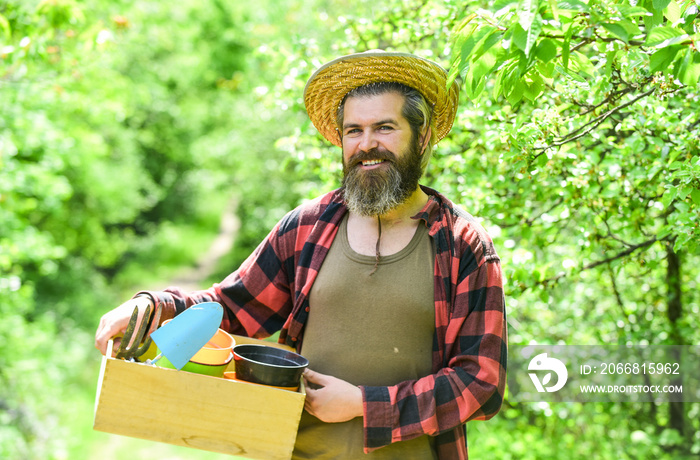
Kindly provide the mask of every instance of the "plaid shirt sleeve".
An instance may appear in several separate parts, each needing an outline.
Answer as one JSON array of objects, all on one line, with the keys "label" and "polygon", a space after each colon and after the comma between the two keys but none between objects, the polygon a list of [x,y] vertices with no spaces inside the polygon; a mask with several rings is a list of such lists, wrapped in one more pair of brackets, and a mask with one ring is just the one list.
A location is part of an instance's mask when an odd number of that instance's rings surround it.
[{"label": "plaid shirt sleeve", "polygon": [[210,301],[219,302],[225,307],[221,328],[235,334],[260,338],[266,337],[281,329],[291,312],[293,303],[284,258],[280,251],[283,251],[286,244],[284,240],[284,226],[290,216],[286,216],[271,232],[237,270],[230,274],[221,282],[206,290],[187,292],[177,287],[169,287],[162,291],[144,291],[138,294],[147,294],[157,301],[157,308],[161,309],[161,320],[171,318],[193,305]]},{"label": "plaid shirt sleeve", "polygon": [[221,327],[234,334],[259,338],[264,338],[281,329],[280,340],[292,346],[300,345],[303,327],[308,311],[308,294],[325,255],[337,230],[337,225],[345,209],[340,204],[340,195],[336,190],[303,205],[287,214],[273,229],[241,266],[219,283],[206,290],[187,292],[177,287],[170,287],[162,291],[142,291],[136,295],[146,294],[152,296],[161,312],[161,321],[171,318],[193,305],[210,301],[220,302],[224,307],[224,316]]},{"label": "plaid shirt sleeve", "polygon": [[437,335],[434,352],[434,373],[415,381],[406,381],[390,387],[362,387],[364,408],[365,453],[395,442],[411,439],[426,434],[435,436],[439,458],[467,458],[466,437],[463,424],[470,420],[487,420],[499,411],[504,394],[507,356],[505,310],[501,265],[488,235],[474,219],[462,211],[454,208],[433,220],[431,233],[436,242],[435,291]]}]

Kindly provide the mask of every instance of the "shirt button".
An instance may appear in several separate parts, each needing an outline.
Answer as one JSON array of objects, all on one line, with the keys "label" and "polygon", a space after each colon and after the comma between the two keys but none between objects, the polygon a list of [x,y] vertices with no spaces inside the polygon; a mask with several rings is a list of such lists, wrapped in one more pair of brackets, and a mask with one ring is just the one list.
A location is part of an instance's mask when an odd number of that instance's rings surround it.
[{"label": "shirt button", "polygon": [[309,312],[310,311],[309,307],[306,307],[305,310],[307,312]]}]

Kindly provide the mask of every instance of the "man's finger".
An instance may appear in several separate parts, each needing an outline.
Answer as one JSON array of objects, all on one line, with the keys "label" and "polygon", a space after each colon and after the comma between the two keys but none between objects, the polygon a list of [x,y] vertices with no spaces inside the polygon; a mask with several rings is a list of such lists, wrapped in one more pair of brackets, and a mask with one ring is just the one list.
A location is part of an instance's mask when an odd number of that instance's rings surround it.
[{"label": "man's finger", "polygon": [[305,380],[306,389],[317,390],[322,388],[328,385],[329,381],[328,382],[329,376],[313,371],[307,368],[304,373],[303,376]]},{"label": "man's finger", "polygon": [[[112,357],[116,357],[116,354],[119,349],[120,345],[121,345],[122,339],[120,336],[118,336],[114,338],[114,340],[112,352]],[[105,348],[105,352],[106,354],[106,350]]]},{"label": "man's finger", "polygon": [[327,376],[323,374],[319,373],[307,368],[303,374],[304,378],[309,382],[318,385],[325,386],[324,384],[327,380]]}]

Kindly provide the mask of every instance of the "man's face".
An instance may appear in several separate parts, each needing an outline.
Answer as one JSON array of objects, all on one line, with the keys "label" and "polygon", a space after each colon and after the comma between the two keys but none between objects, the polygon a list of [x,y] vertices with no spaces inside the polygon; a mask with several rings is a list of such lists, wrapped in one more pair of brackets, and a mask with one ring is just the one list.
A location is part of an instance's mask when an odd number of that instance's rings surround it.
[{"label": "man's face", "polygon": [[376,216],[385,214],[404,202],[417,188],[421,174],[421,155],[418,139],[414,138],[409,124],[402,114],[404,98],[399,94],[392,92],[374,96],[350,97],[345,102],[342,132],[343,136],[343,163],[345,194],[346,201],[350,211],[366,216]]}]

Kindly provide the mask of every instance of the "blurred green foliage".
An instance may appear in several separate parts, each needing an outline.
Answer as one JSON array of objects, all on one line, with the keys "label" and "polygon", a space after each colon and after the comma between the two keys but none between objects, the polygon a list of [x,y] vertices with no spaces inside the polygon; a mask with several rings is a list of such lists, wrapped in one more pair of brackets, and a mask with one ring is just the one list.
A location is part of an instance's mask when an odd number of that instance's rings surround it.
[{"label": "blurred green foliage", "polygon": [[[95,453],[89,426],[99,354],[92,348],[92,335],[101,315],[141,288],[160,287],[181,267],[194,263],[217,230],[220,213],[233,198],[241,224],[233,251],[221,260],[209,283],[218,281],[242,261],[283,214],[302,201],[340,184],[339,152],[320,137],[303,111],[303,84],[316,67],[338,55],[375,48],[409,51],[444,64],[461,88],[461,106],[451,135],[440,143],[423,182],[441,191],[480,219],[493,236],[507,274],[506,290],[511,343],[700,344],[699,253],[700,161],[698,3],[686,0],[519,1],[407,0],[368,1],[306,0],[239,2],[184,0],[175,4],[159,0],[0,0],[0,343],[0,458],[86,458]],[[468,424],[470,453],[475,458],[553,459],[564,458],[692,458],[700,453],[700,404],[514,404],[507,399],[500,415],[488,422]],[[72,406],[81,408],[80,421],[67,421]]]},{"label": "blurred green foliage", "polygon": [[1,46],[0,73],[0,311],[0,458],[70,458],[68,427],[59,422],[70,410],[65,397],[79,382],[82,393],[88,378],[90,391],[94,391],[94,375],[83,375],[82,367],[95,361],[91,336],[102,313],[124,300],[124,291],[143,279],[140,272],[128,270],[137,262],[158,272],[160,264],[175,267],[193,262],[219,224],[220,208],[231,196],[229,149],[206,149],[214,137],[217,144],[236,127],[230,112],[246,62],[247,43],[224,2],[181,2],[175,12],[165,2],[91,1],[0,1]]}]

